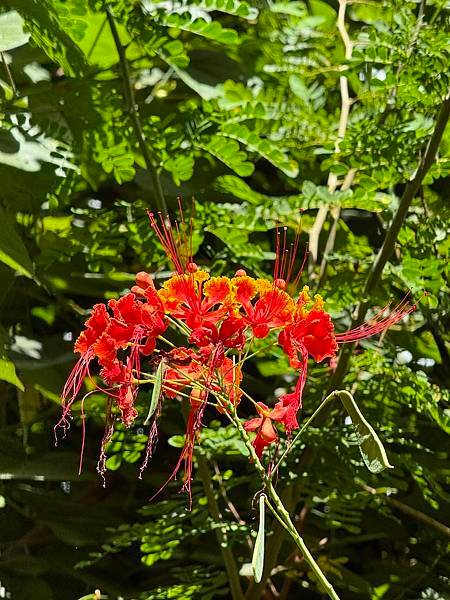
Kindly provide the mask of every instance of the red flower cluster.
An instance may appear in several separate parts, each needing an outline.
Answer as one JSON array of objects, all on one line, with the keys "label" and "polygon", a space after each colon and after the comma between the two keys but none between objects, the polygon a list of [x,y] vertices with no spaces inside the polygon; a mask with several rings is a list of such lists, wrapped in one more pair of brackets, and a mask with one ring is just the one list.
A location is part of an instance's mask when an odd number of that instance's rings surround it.
[{"label": "red flower cluster", "polygon": [[[335,357],[339,343],[356,341],[380,332],[401,319],[415,308],[404,301],[386,317],[383,309],[374,319],[349,332],[336,335],[330,315],[324,310],[322,298],[318,295],[311,299],[306,285],[296,300],[287,290],[292,273],[298,241],[293,245],[291,254],[287,251],[285,234],[282,243],[277,235],[277,256],[273,280],[252,278],[241,269],[232,277],[213,277],[194,263],[191,250],[187,259],[183,259],[179,248],[191,246],[185,223],[173,226],[168,219],[150,214],[150,223],[177,271],[157,291],[150,273],[140,272],[130,292],[118,300],[110,300],[108,306],[96,304],[75,345],[75,351],[81,355],[62,392],[63,414],[58,426],[67,429],[71,407],[79,393],[93,361],[97,362],[105,387],[95,386],[110,398],[109,406],[115,403],[127,428],[137,419],[136,398],[140,384],[152,383],[159,386],[158,408],[153,413],[145,464],[152,452],[157,436],[156,424],[164,398],[187,397],[190,406],[184,447],[171,478],[184,466],[184,489],[190,490],[194,446],[199,436],[206,407],[211,404],[220,412],[227,414],[231,405],[237,406],[243,395],[241,366],[245,361],[249,345],[253,340],[266,338],[274,332],[278,333],[278,342],[298,376],[294,391],[281,397],[272,410],[261,402],[253,404],[259,416],[246,422],[245,430],[257,433],[253,443],[258,456],[262,455],[264,448],[279,441],[276,424],[282,425],[289,436],[298,427],[297,414],[301,407],[309,357],[318,362]],[[170,324],[186,336],[186,345],[176,347],[162,336]],[[99,471],[104,469],[104,447],[110,438],[110,429],[103,442]],[[146,372],[141,369],[141,362],[150,356]],[[294,282],[298,281],[301,269]]]},{"label": "red flower cluster", "polygon": [[[145,290],[141,288],[143,293],[143,301],[137,299],[134,293],[127,294],[118,300],[109,300],[110,313],[104,304],[97,304],[93,307],[91,315],[85,324],[85,328],[76,341],[74,350],[81,355],[70,375],[62,392],[63,416],[58,425],[65,427],[71,406],[76,398],[89,371],[91,362],[96,359],[101,369],[100,374],[105,383],[109,386],[108,394],[114,397],[121,412],[123,422],[129,427],[137,415],[134,405],[137,389],[135,373],[139,372],[141,355],[148,356],[155,350],[156,338],[165,331],[168,325],[165,321],[163,304],[157,293],[150,276],[145,273],[139,273],[136,278],[138,284],[145,284]],[[119,359],[121,353],[125,358]]]}]

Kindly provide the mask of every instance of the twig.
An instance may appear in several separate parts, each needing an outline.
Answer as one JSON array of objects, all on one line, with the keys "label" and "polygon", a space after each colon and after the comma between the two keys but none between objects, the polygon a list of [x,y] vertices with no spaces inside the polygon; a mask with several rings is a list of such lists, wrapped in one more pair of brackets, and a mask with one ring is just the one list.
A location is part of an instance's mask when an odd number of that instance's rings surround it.
[{"label": "twig", "polygon": [[127,109],[130,116],[138,143],[148,171],[151,177],[156,198],[157,208],[166,214],[167,208],[159,176],[156,157],[152,158],[150,150],[144,134],[139,116],[138,107],[136,103],[132,86],[131,81],[128,63],[126,57],[124,48],[121,42],[111,9],[107,6],[106,11],[107,18],[119,57],[121,71],[124,89],[124,93]]},{"label": "twig", "polygon": [[[336,207],[330,210],[333,220],[326,243],[322,260],[320,267],[317,287],[320,291],[325,282],[327,273],[328,256],[332,253],[336,239],[337,230],[341,212],[340,207]],[[344,191],[350,188],[353,182],[356,171],[354,169],[350,169],[347,174],[341,186],[341,191]]]},{"label": "twig", "polygon": [[[345,136],[347,127],[351,103],[348,87],[348,80],[346,76],[340,76],[339,80],[341,100],[341,109],[337,137],[335,144],[335,154],[339,151],[340,144]],[[318,253],[319,237],[328,213],[328,205],[323,205],[319,209],[309,235],[309,248],[312,264],[317,263]],[[345,25],[345,16],[347,4],[347,0],[339,0],[339,8],[337,20],[337,26],[345,48],[345,59],[349,60],[352,55],[353,44],[347,32]],[[338,179],[336,175],[330,172],[327,183],[328,189],[331,193],[336,190],[338,183]]]},{"label": "twig", "polygon": [[228,508],[235,519],[240,525],[245,525],[245,521],[241,518],[236,508],[229,498],[225,487],[223,482],[223,478],[218,465],[216,461],[214,461],[213,465],[216,479],[219,485],[220,491],[222,496],[228,507]]},{"label": "twig", "polygon": [[90,49],[87,55],[87,58],[90,59],[95,48],[103,32],[105,26],[108,21],[108,17],[106,17],[103,21],[94,39]]},{"label": "twig", "polygon": [[7,61],[4,55],[3,50],[1,53],[0,51],[0,56],[6,72],[11,88],[13,92],[14,96],[18,96],[18,94],[16,86],[10,69]]},{"label": "twig", "polygon": [[365,484],[363,488],[371,494],[382,498],[385,503],[422,522],[433,528],[447,537],[450,537],[450,527],[440,522],[426,514],[396,499],[384,494],[378,494],[377,490]]},{"label": "twig", "polygon": [[[216,528],[216,534],[229,580],[231,593],[233,600],[244,600],[244,597],[240,582],[238,569],[233,554],[229,545],[226,532],[223,527]],[[208,502],[209,511],[213,519],[218,523],[223,520],[214,492],[211,473],[205,457],[198,454],[198,470]]]}]

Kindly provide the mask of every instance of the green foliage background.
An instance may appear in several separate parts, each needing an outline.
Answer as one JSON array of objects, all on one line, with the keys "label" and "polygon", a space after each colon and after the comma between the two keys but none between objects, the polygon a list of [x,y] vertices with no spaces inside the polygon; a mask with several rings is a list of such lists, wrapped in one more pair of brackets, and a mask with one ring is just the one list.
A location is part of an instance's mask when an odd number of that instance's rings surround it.
[{"label": "green foliage background", "polygon": [[[302,244],[319,245],[303,281],[321,292],[340,330],[346,329],[407,182],[415,174],[448,89],[448,3],[444,0],[353,2],[340,0],[274,1],[205,0],[162,2],[119,0],[4,0],[0,7],[0,393],[0,582],[14,600],[73,600],[99,589],[109,598],[146,599],[231,597],[216,533],[226,531],[246,598],[323,598],[305,564],[275,526],[267,539],[266,574],[271,571],[271,580],[255,586],[248,571],[255,534],[257,480],[238,439],[223,421],[215,420],[202,436],[201,450],[207,461],[206,487],[216,498],[221,518],[212,516],[200,477],[195,480],[192,512],[174,484],[154,503],[147,502],[173,469],[184,424],[176,401],[164,408],[157,454],[140,481],[137,468],[147,438],[141,422],[127,432],[118,427],[109,454],[106,488],[94,472],[103,428],[104,398],[90,396],[84,474],[77,476],[81,420],[76,412],[69,437],[55,450],[52,428],[59,415],[59,393],[73,362],[72,344],[92,303],[117,296],[132,284],[134,272],[144,269],[162,274],[169,266],[149,228],[145,208],[160,208],[163,199],[172,212],[181,193],[188,208],[194,196],[197,261],[218,273],[231,274],[240,266],[257,275],[272,270],[274,228],[278,222],[293,229],[302,217]],[[355,447],[354,433],[339,408],[323,424],[309,429],[278,483],[305,539],[343,599],[449,599],[448,518],[449,349],[448,342],[448,178],[450,166],[450,133],[447,127],[437,157],[409,208],[381,281],[368,300],[376,307],[401,298],[409,287],[417,296],[424,287],[430,292],[407,322],[357,348],[344,382],[382,439],[394,469],[375,476],[366,471]],[[271,402],[275,390],[291,386],[292,378],[282,353],[271,349],[252,362],[246,388],[260,400]],[[304,415],[312,413],[329,384],[330,366],[313,367],[304,399]],[[345,132],[340,131],[343,78],[351,98]],[[352,47],[337,26],[339,10]],[[114,28],[125,53],[120,62]],[[309,460],[304,448],[314,449],[314,460]],[[317,214],[326,216],[319,229]]]}]

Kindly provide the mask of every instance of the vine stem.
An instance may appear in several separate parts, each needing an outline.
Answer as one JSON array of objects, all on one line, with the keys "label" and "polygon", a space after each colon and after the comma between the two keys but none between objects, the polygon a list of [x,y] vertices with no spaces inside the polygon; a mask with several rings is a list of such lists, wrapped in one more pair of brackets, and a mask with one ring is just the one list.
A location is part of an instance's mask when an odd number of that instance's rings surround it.
[{"label": "vine stem", "polygon": [[156,158],[151,156],[151,151],[145,137],[139,115],[138,107],[136,102],[132,85],[128,63],[126,56],[124,47],[121,42],[115,21],[111,9],[107,5],[106,10],[106,14],[109,25],[119,57],[120,67],[123,83],[125,100],[128,112],[130,116],[138,143],[148,171],[151,177],[155,194],[158,209],[164,213],[167,213],[167,207],[159,176]]},{"label": "vine stem", "polygon": [[260,476],[263,483],[265,492],[274,504],[276,511],[270,507],[278,520],[290,535],[293,540],[301,551],[306,561],[314,573],[321,586],[332,600],[340,600],[332,585],[328,580],[304,542],[303,538],[299,534],[289,514],[274,487],[271,480],[257,455],[249,437],[240,420],[233,404],[229,401],[228,406],[231,412],[232,419],[238,431],[248,450],[253,463]]}]

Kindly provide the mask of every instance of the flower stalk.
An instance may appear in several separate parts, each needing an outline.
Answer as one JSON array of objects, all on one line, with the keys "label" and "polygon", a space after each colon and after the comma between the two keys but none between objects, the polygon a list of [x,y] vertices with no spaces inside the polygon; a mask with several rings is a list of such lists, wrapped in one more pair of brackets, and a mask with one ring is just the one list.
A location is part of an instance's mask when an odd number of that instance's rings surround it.
[{"label": "flower stalk", "polygon": [[[339,600],[339,597],[332,585],[328,580],[306,545],[303,539],[298,532],[293,522],[280,497],[276,491],[271,480],[255,451],[254,447],[237,414],[235,407],[229,402],[229,408],[233,422],[248,450],[252,461],[261,478],[264,487],[264,491],[273,503],[274,507],[266,500],[267,505],[274,514],[277,519],[286,530],[302,553],[305,560],[308,564],[318,580],[320,586],[332,600]],[[330,394],[327,400],[331,400],[334,394]],[[312,419],[311,417],[306,425],[307,426]],[[319,409],[324,405],[322,404]]]}]

